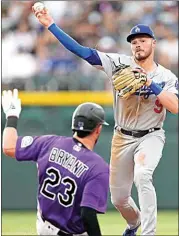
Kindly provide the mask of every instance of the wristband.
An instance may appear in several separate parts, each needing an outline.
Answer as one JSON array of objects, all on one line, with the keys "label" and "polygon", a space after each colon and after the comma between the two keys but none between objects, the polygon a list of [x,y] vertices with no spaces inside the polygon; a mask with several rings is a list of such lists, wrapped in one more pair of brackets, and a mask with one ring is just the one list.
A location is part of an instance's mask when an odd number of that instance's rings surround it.
[{"label": "wristband", "polygon": [[18,118],[14,116],[11,116],[7,118],[6,125],[5,127],[11,127],[16,129],[17,127]]},{"label": "wristband", "polygon": [[150,87],[156,96],[160,94],[161,93],[163,89],[157,84],[156,84],[153,80],[150,86]]}]

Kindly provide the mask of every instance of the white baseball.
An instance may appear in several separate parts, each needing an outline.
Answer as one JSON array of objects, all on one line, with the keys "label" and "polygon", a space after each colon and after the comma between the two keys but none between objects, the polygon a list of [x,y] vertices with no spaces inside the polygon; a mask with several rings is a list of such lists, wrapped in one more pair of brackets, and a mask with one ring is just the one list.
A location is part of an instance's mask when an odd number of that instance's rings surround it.
[{"label": "white baseball", "polygon": [[37,11],[42,11],[44,8],[45,7],[43,3],[39,2],[36,2],[34,5],[34,10]]}]

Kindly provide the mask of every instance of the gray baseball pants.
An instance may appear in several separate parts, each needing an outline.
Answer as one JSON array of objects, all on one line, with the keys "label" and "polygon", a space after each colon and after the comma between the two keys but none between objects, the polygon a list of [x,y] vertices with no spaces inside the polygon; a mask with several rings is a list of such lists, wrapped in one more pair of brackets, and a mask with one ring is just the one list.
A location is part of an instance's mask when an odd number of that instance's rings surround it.
[{"label": "gray baseball pants", "polygon": [[[120,131],[116,130],[113,137],[112,142],[111,152],[110,169],[110,183],[111,199],[113,204],[127,222],[129,228],[134,228],[141,223],[141,235],[156,235],[157,209],[157,202],[155,189],[153,185],[152,180],[153,173],[159,162],[162,155],[162,151],[164,146],[165,141],[165,137],[164,130],[162,129],[148,134],[140,138],[136,138],[132,136],[122,134]],[[136,205],[131,197],[131,191],[133,183],[134,182],[137,188],[140,208],[140,212]]]}]

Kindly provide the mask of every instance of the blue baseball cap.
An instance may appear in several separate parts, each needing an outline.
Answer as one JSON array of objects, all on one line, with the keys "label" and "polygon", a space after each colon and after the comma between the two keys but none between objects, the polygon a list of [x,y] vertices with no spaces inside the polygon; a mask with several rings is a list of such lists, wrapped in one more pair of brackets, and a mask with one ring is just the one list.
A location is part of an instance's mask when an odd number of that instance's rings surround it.
[{"label": "blue baseball cap", "polygon": [[155,39],[155,37],[154,33],[151,28],[147,25],[141,24],[139,24],[135,26],[131,29],[130,33],[127,38],[127,42],[131,42],[131,41],[134,36],[144,34],[149,36],[154,39]]}]

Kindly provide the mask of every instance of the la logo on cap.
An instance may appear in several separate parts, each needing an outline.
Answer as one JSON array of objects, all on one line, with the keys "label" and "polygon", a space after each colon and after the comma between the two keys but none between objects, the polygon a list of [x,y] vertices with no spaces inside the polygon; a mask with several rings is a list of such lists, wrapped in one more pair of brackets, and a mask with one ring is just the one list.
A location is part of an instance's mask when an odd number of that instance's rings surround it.
[{"label": "la logo on cap", "polygon": [[136,27],[135,30],[135,32],[140,32],[140,28],[138,27]]}]

